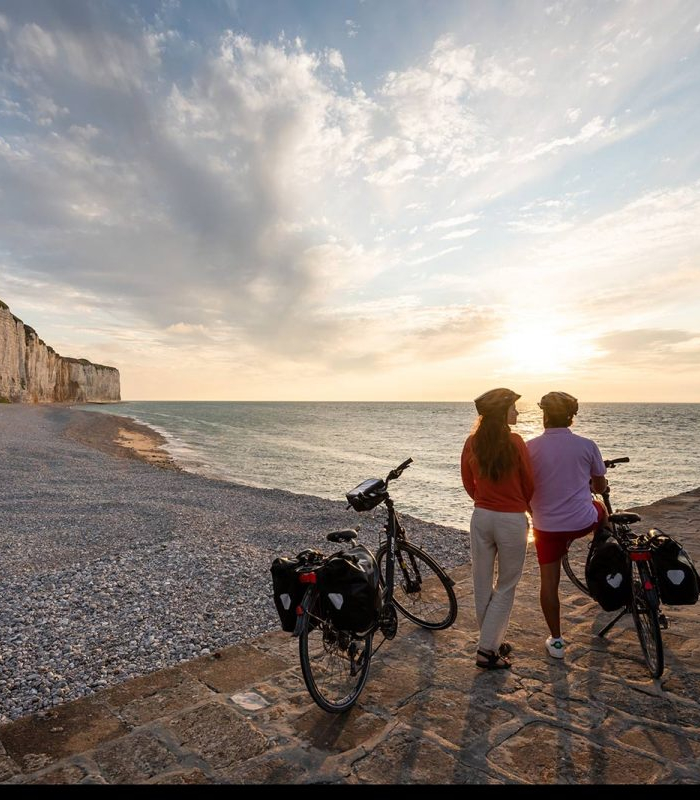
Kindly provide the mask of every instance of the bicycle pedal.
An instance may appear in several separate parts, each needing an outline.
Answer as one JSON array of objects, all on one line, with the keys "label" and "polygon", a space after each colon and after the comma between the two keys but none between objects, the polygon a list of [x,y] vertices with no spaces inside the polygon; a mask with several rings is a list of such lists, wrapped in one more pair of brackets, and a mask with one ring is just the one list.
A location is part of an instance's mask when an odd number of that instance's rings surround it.
[{"label": "bicycle pedal", "polygon": [[659,624],[660,628],[664,630],[668,629],[669,624],[667,619],[665,615],[663,614],[659,614]]}]

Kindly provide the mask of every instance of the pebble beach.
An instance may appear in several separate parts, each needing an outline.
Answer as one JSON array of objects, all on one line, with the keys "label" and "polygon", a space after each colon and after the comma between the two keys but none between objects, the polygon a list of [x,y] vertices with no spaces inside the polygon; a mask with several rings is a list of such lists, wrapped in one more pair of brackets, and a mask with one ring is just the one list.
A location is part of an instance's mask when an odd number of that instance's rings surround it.
[{"label": "pebble beach", "polygon": [[[88,412],[67,406],[1,405],[0,410],[0,563],[4,585],[0,597],[0,725],[139,676],[180,663],[280,628],[272,597],[269,567],[275,556],[292,555],[309,546],[330,551],[324,535],[330,531],[360,525],[360,542],[377,546],[385,517],[378,511],[360,515],[347,510],[344,502],[214,480],[180,470],[164,450],[161,435],[126,418]],[[447,568],[469,561],[467,532],[403,516],[410,538],[425,547]]]}]

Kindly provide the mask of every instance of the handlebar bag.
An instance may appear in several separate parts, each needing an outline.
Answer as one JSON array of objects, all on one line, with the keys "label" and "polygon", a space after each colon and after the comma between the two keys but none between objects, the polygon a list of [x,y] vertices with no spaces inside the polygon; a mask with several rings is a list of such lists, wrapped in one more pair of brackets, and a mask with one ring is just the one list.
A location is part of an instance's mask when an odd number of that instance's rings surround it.
[{"label": "handlebar bag", "polygon": [[652,560],[657,578],[661,600],[664,604],[673,605],[693,605],[697,603],[700,592],[700,580],[696,569],[690,557],[681,544],[670,536],[657,529],[653,529],[649,532],[655,537],[651,540],[652,554]]},{"label": "handlebar bag", "polygon": [[295,627],[297,615],[296,610],[302,599],[307,586],[299,582],[299,570],[303,567],[308,567],[308,563],[299,558],[278,557],[274,560],[270,568],[272,574],[273,592],[273,598],[280,620],[283,632],[293,632]]},{"label": "handlebar bag", "polygon": [[625,606],[629,599],[631,591],[630,563],[626,551],[612,535],[604,536],[597,535],[591,544],[585,568],[586,581],[591,595],[605,611],[612,611],[617,610]]},{"label": "handlebar bag", "polygon": [[360,634],[367,631],[376,624],[381,607],[382,593],[379,578],[379,569],[373,554],[361,544],[331,556],[317,573],[317,580],[324,607],[337,629]]},{"label": "handlebar bag", "polygon": [[346,493],[346,498],[349,504],[357,511],[364,511],[371,510],[382,502],[386,495],[386,486],[383,480],[371,478],[364,481],[353,489]]}]

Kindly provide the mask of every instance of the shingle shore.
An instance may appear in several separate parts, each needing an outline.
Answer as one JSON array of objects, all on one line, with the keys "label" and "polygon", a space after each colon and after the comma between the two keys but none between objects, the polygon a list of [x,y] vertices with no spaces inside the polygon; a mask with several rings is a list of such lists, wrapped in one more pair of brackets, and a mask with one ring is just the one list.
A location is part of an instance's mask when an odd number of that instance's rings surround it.
[{"label": "shingle shore", "polygon": [[[308,546],[331,550],[324,536],[330,530],[361,525],[360,540],[375,547],[385,520],[380,512],[358,515],[343,503],[277,490],[257,489],[158,467],[99,451],[69,438],[65,433],[70,421],[88,413],[62,406],[4,405],[0,407],[0,529],[0,724],[121,682],[278,629],[278,621],[271,595],[269,565],[277,555],[293,555]],[[469,559],[466,532],[402,516],[412,540],[423,544],[443,565],[452,567]],[[105,417],[105,435],[113,434],[114,423]],[[347,487],[337,487],[340,498]]]}]

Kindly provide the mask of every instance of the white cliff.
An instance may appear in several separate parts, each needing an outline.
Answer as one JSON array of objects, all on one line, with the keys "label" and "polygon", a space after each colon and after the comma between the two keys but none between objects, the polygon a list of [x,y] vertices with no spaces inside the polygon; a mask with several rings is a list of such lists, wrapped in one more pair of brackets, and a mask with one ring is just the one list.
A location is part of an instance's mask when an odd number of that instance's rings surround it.
[{"label": "white cliff", "polygon": [[57,402],[111,402],[120,400],[120,377],[117,369],[92,363],[84,359],[62,357],[40,339],[34,330],[13,315],[5,303],[0,300],[0,401],[40,403]]}]

